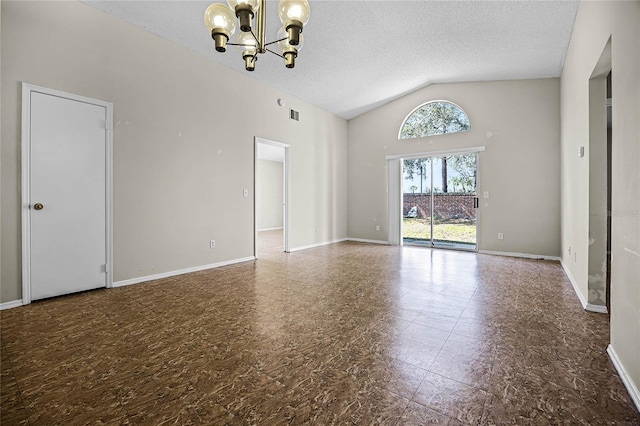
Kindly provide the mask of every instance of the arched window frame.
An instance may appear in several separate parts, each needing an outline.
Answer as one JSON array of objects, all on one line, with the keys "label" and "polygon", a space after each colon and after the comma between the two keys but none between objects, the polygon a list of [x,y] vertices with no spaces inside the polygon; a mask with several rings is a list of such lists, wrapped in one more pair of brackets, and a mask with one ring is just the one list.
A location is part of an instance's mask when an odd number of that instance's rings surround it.
[{"label": "arched window frame", "polygon": [[[464,109],[459,105],[451,101],[442,99],[441,99],[424,102],[416,107],[406,116],[401,125],[399,129],[398,136],[398,140],[418,139],[424,137],[437,136],[445,134],[450,134],[471,131],[471,123],[468,115]],[[418,137],[404,138],[402,136],[402,132],[405,125],[407,121],[417,111],[427,105],[433,103],[443,103],[450,104],[454,106],[460,110],[464,114],[466,118],[469,123],[469,129],[456,131],[457,132],[444,133],[440,133],[422,136]]]}]

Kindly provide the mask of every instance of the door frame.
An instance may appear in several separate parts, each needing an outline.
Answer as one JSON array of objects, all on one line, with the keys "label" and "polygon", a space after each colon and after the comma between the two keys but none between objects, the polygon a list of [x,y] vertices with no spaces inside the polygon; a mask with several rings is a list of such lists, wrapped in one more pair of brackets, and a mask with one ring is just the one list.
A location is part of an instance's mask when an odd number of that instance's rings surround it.
[{"label": "door frame", "polygon": [[[403,196],[402,184],[403,172],[402,164],[405,159],[416,159],[428,157],[434,157],[465,154],[476,154],[476,193],[480,199],[478,189],[481,184],[479,169],[480,165],[480,156],[477,154],[486,150],[486,146],[476,146],[472,147],[455,149],[391,155],[386,156],[387,166],[388,220],[387,229],[389,229],[388,240],[389,245],[403,246],[402,229],[402,218]],[[479,207],[476,211],[476,249],[466,251],[478,251],[480,244],[480,234],[478,231],[481,213]],[[439,249],[448,249],[445,247],[435,247]]]},{"label": "door frame", "polygon": [[105,168],[105,199],[106,210],[105,214],[106,230],[106,288],[112,288],[113,284],[113,190],[112,179],[113,157],[113,103],[90,98],[70,93],[22,82],[22,117],[21,140],[21,194],[22,238],[22,301],[23,305],[31,303],[31,230],[30,222],[31,216],[30,204],[31,144],[31,93],[39,93],[98,106],[105,108],[106,115]]},{"label": "door frame", "polygon": [[254,199],[254,258],[258,259],[258,237],[257,200],[256,181],[258,145],[263,144],[285,149],[284,150],[283,177],[283,238],[284,252],[289,253],[290,251],[291,231],[291,214],[290,203],[291,199],[290,170],[290,145],[255,136],[254,141],[254,187],[253,191]]}]

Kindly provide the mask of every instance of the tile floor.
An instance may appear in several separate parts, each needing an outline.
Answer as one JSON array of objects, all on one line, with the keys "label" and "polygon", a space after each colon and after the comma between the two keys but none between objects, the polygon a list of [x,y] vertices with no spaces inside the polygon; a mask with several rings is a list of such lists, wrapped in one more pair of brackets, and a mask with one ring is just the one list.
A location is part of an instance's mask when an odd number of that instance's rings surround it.
[{"label": "tile floor", "polygon": [[279,252],[279,233],[261,233],[260,260],[136,285],[60,297],[1,312],[1,424],[64,425],[104,424],[121,425],[200,424],[204,425],[357,424],[365,425],[588,424],[640,425],[640,417],[607,356],[608,318],[584,311],[558,263],[413,247],[400,248],[347,242],[288,254]]}]

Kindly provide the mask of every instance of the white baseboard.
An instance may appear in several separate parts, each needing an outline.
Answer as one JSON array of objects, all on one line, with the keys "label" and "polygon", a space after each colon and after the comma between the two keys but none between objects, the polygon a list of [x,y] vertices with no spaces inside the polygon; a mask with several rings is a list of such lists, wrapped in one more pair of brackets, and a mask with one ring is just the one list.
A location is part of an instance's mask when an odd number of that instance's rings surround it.
[{"label": "white baseboard", "polygon": [[184,274],[217,268],[234,264],[256,260],[254,256],[253,256],[205,265],[162,273],[146,276],[125,280],[114,282],[112,287],[120,287],[144,282],[161,279]]},{"label": "white baseboard", "polygon": [[378,240],[365,239],[357,238],[347,238],[348,241],[350,241],[366,243],[376,244],[389,245],[388,241]]},{"label": "white baseboard", "polygon": [[495,251],[483,250],[479,250],[478,253],[483,254],[493,255],[522,258],[544,260],[561,261],[560,257],[553,256],[549,256],[533,254],[522,253],[506,252]]},{"label": "white baseboard", "polygon": [[0,303],[0,310],[11,309],[16,307],[23,306],[23,303],[21,299],[20,300],[16,300],[8,302]]},{"label": "white baseboard", "polygon": [[310,245],[297,247],[293,248],[290,249],[290,252],[300,251],[323,246],[342,242],[349,240],[346,238],[341,238],[343,239],[338,239]]},{"label": "white baseboard", "polygon": [[276,227],[274,228],[268,228],[262,229],[258,229],[258,232],[265,231],[281,230],[284,228],[282,227]]},{"label": "white baseboard", "polygon": [[561,258],[560,262],[562,266],[565,273],[569,279],[576,294],[579,299],[581,304],[585,310],[592,312],[601,313],[608,313],[606,306],[590,304],[580,290],[578,285],[571,273],[565,262]]},{"label": "white baseboard", "polygon": [[577,283],[573,277],[569,269],[566,264],[562,259],[561,261],[560,261],[565,273],[569,279],[570,282],[581,304],[585,310],[586,310],[588,303],[585,297],[580,290]]},{"label": "white baseboard", "polygon": [[586,307],[584,307],[584,309],[591,312],[607,314],[609,312],[608,311],[606,306],[598,305],[587,303]]},{"label": "white baseboard", "polygon": [[609,355],[611,360],[628,392],[632,399],[637,409],[640,411],[640,391],[629,375],[625,369],[618,356],[614,348],[609,344],[607,348],[607,352]]}]

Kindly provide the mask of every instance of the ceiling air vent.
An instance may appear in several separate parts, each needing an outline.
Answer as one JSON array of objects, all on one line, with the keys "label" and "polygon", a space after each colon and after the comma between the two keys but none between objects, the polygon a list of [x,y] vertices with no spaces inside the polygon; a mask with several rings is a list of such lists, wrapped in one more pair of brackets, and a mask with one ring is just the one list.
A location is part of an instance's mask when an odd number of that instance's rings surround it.
[{"label": "ceiling air vent", "polygon": [[290,109],[290,119],[297,121],[299,121],[299,112],[292,109]]}]

